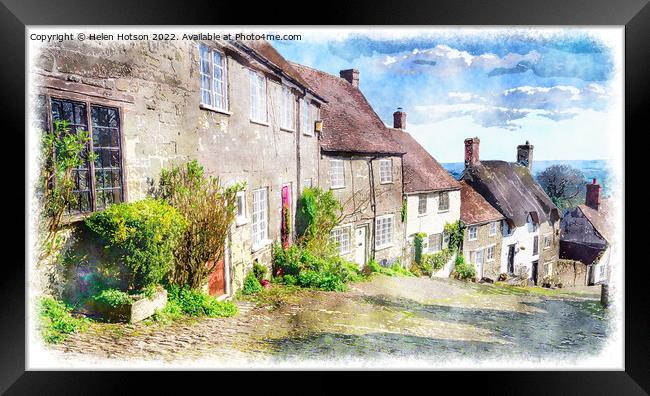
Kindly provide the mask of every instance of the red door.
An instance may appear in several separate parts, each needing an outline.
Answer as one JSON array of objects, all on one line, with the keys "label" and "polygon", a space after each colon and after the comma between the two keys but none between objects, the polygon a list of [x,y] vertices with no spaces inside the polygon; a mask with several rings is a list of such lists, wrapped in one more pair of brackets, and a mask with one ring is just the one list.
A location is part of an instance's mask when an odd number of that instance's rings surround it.
[{"label": "red door", "polygon": [[282,218],[281,225],[281,231],[282,245],[284,248],[288,247],[291,241],[291,215],[290,217],[291,209],[291,185],[284,185],[282,188],[282,209],[281,214]]},{"label": "red door", "polygon": [[[215,296],[220,296],[226,294],[225,287],[225,263],[222,255],[222,257],[209,277],[208,288],[209,294]],[[209,265],[213,264],[210,261],[208,264]]]}]

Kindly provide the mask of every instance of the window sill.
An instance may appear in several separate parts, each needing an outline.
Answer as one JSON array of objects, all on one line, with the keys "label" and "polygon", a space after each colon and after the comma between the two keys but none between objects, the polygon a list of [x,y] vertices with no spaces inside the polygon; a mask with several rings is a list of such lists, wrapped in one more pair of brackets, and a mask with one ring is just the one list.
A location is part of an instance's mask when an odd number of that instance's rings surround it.
[{"label": "window sill", "polygon": [[270,245],[274,241],[267,239],[257,244],[253,244],[251,248],[251,252],[254,253],[259,251]]},{"label": "window sill", "polygon": [[280,127],[280,130],[283,131],[293,133],[295,133],[295,129],[288,128],[284,127]]},{"label": "window sill", "polygon": [[313,137],[314,135],[313,133],[309,133],[303,132],[304,137],[305,136],[308,136]]},{"label": "window sill", "polygon": [[232,112],[226,110],[213,107],[208,105],[202,104],[200,104],[199,108],[206,110],[222,114],[227,115],[229,116],[233,114]]},{"label": "window sill", "polygon": [[391,181],[387,181],[383,182],[380,182],[380,185],[392,184],[395,182]]},{"label": "window sill", "polygon": [[490,259],[486,260],[486,263],[489,263],[494,262],[494,259]]},{"label": "window sill", "polygon": [[438,210],[439,215],[441,213],[447,213],[451,210],[447,209],[445,210]]},{"label": "window sill", "polygon": [[418,213],[418,218],[419,218],[427,216],[427,213],[421,213],[423,214]]},{"label": "window sill", "polygon": [[249,220],[244,218],[245,219],[237,219],[236,221],[236,225],[237,227],[245,225],[249,223]]},{"label": "window sill", "polygon": [[477,238],[472,238],[474,239],[468,238],[468,241],[476,241],[479,239]]},{"label": "window sill", "polygon": [[375,249],[375,251],[378,251],[383,250],[389,248],[393,246],[392,242],[391,244],[384,245],[380,246],[376,246]]},{"label": "window sill", "polygon": [[343,189],[346,187],[344,186],[339,186],[335,187],[333,186],[329,188],[332,190],[338,190]]},{"label": "window sill", "polygon": [[270,126],[270,123],[269,123],[265,121],[259,121],[251,119],[250,118],[250,123],[256,124],[268,127]]}]

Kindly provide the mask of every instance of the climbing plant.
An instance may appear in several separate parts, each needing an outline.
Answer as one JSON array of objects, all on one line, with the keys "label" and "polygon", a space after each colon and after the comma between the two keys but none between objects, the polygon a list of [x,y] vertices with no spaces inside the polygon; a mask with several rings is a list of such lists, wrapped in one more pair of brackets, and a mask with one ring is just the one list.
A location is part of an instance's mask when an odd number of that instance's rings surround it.
[{"label": "climbing plant", "polygon": [[333,247],[330,238],[331,231],[339,224],[342,214],[342,205],[330,190],[325,191],[317,187],[312,188],[305,188],[299,200],[299,216],[298,220],[300,237],[298,243],[313,252],[320,252],[326,254],[332,251]]},{"label": "climbing plant", "polygon": [[39,182],[37,188],[41,201],[42,217],[45,222],[46,234],[42,242],[42,253],[46,256],[56,248],[56,238],[64,213],[74,200],[74,191],[76,184],[74,171],[83,165],[87,159],[94,162],[94,153],[87,153],[87,145],[90,139],[89,132],[81,130],[73,132],[67,120],[55,120],[53,129],[41,133],[41,164]]},{"label": "climbing plant", "polygon": [[422,260],[423,248],[423,242],[427,235],[426,233],[417,233],[414,237],[414,260],[417,264],[421,264]]}]

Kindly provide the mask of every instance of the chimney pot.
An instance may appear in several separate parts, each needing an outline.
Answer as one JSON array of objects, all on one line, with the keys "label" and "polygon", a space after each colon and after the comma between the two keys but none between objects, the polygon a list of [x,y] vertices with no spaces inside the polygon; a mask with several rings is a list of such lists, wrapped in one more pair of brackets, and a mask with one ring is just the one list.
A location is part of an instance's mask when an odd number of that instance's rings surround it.
[{"label": "chimney pot", "polygon": [[465,168],[470,167],[475,165],[480,162],[479,151],[480,140],[477,136],[473,138],[468,138],[464,140],[465,146]]},{"label": "chimney pot", "polygon": [[407,113],[403,112],[401,107],[398,107],[396,112],[393,113],[393,117],[394,121],[393,126],[396,129],[402,129],[402,130],[406,129],[406,119]]},{"label": "chimney pot", "polygon": [[593,178],[592,184],[586,184],[586,195],[585,204],[595,210],[599,209],[600,200],[600,196],[601,186],[598,184],[596,184],[596,178]]},{"label": "chimney pot", "polygon": [[533,153],[534,146],[530,144],[528,140],[526,140],[525,144],[517,146],[517,163],[526,166],[532,173]]},{"label": "chimney pot", "polygon": [[348,69],[344,70],[340,70],[340,77],[344,79],[354,86],[358,88],[359,86],[359,70],[355,69]]}]

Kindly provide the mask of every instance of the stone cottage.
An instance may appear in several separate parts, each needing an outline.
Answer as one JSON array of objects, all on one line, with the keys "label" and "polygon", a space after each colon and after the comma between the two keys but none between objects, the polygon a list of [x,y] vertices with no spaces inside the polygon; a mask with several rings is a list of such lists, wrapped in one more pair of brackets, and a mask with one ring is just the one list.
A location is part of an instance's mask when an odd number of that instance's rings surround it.
[{"label": "stone cottage", "polygon": [[601,187],[594,178],[592,183],[587,185],[585,204],[579,205],[565,214],[561,222],[560,247],[560,258],[570,260],[578,261],[587,266],[585,281],[588,285],[604,283],[608,281],[610,269],[611,246],[614,228],[611,216],[610,202],[606,200],[601,201],[600,194]]},{"label": "stone cottage", "polygon": [[321,105],[322,132],[320,136],[319,184],[322,188],[331,189],[344,206],[344,220],[332,233],[331,237],[338,244],[341,255],[363,267],[371,258],[384,265],[396,262],[403,255],[404,239],[404,225],[401,219],[402,197],[402,162],[403,150],[363,95],[359,88],[359,71],[352,69],[342,70],[339,77],[301,65],[291,63],[307,83],[327,101]]},{"label": "stone cottage", "polygon": [[45,128],[57,119],[68,119],[74,128],[88,129],[93,137],[90,147],[99,158],[77,172],[77,201],[67,221],[74,222],[115,202],[140,200],[150,194],[158,182],[161,169],[196,158],[209,174],[220,177],[224,185],[244,181],[247,187],[238,198],[237,219],[227,243],[224,262],[219,264],[209,283],[209,293],[220,296],[230,295],[242,285],[244,275],[256,260],[270,266],[272,242],[281,240],[283,208],[288,207],[293,221],[299,188],[318,179],[318,134],[314,127],[324,100],[312,89],[295,69],[266,42],[207,41],[115,42],[86,41],[56,43],[43,47],[32,61],[37,93],[35,100]]},{"label": "stone cottage", "polygon": [[[404,200],[406,204],[406,239],[409,254],[412,258],[414,251],[414,239],[416,234],[423,233],[427,235],[423,242],[423,253],[436,253],[447,247],[449,240],[444,231],[445,224],[457,222],[460,218],[461,208],[461,186],[406,130],[406,113],[399,109],[393,114],[394,124],[391,130],[394,138],[401,144],[404,152],[403,163]],[[448,277],[453,269],[454,255],[442,269],[434,273],[434,276]]]},{"label": "stone cottage", "polygon": [[467,261],[474,264],[477,279],[488,278],[496,280],[501,271],[502,227],[504,216],[477,192],[465,181],[461,181],[461,206],[460,217],[465,229],[463,244],[463,254]]},{"label": "stone cottage", "polygon": [[517,161],[512,163],[504,161],[481,161],[479,155],[480,140],[476,137],[465,139],[465,168],[460,178],[470,186],[505,217],[502,229],[502,247],[500,272],[522,276],[529,279],[535,284],[541,284],[542,277],[553,272],[553,268],[558,259],[559,245],[559,225],[560,215],[558,209],[535,180],[530,172],[534,146],[528,143],[517,147]]}]

